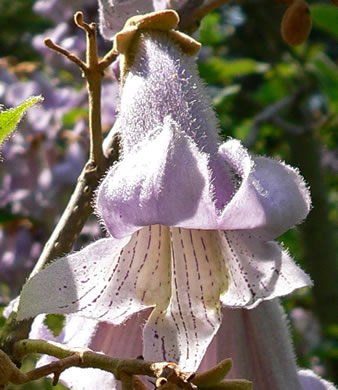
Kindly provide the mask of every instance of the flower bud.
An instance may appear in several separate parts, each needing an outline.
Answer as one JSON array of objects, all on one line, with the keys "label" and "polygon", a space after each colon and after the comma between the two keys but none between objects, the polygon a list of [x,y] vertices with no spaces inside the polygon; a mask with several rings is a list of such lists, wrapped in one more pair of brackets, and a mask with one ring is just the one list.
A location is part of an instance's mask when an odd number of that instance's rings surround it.
[{"label": "flower bud", "polygon": [[309,7],[307,3],[303,0],[295,0],[292,5],[288,7],[284,14],[282,21],[281,28],[281,33],[284,40],[287,43],[291,46],[295,46],[300,44],[304,42],[307,38],[311,30],[312,24],[311,16]]}]

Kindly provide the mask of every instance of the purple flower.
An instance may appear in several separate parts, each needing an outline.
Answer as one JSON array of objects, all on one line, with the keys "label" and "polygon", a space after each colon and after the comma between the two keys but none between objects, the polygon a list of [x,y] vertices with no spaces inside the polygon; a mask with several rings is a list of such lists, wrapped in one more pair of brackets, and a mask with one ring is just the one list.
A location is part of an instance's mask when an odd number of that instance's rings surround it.
[{"label": "purple flower", "polygon": [[[17,295],[29,272],[33,265],[32,259],[36,259],[41,251],[41,245],[38,239],[39,238],[38,229],[33,230],[28,221],[23,219],[19,219],[7,222],[0,230],[0,283],[7,283],[10,285],[12,293]],[[7,299],[0,294],[0,303],[6,302]]]},{"label": "purple flower", "polygon": [[224,358],[231,356],[234,365],[228,376],[230,378],[240,377],[252,381],[254,385],[254,389],[265,390],[273,389],[278,390],[290,389],[295,390],[334,390],[335,386],[319,377],[310,370],[297,369],[296,360],[288,328],[283,310],[276,299],[262,303],[257,307],[251,310],[236,309],[238,310],[223,308],[223,321],[217,334],[210,345],[200,367],[202,371],[208,369]]},{"label": "purple flower", "polygon": [[337,390],[337,388],[334,384],[327,381],[321,378],[312,371],[310,370],[298,370],[298,375],[302,390]]},{"label": "purple flower", "polygon": [[39,0],[35,2],[33,9],[36,13],[49,18],[56,24],[63,22],[63,21],[72,19],[75,11],[80,8],[86,6],[92,6],[95,2],[92,0],[72,0],[71,2],[66,0]]},{"label": "purple flower", "polygon": [[[143,353],[146,359],[174,361],[187,370],[195,370],[222,321],[221,306],[253,308],[262,301],[287,294],[295,289],[311,284],[310,279],[292,260],[288,253],[272,240],[306,217],[310,207],[309,193],[297,171],[287,165],[267,158],[251,156],[237,140],[229,140],[219,146],[216,119],[197,73],[194,58],[189,54],[197,48],[197,43],[177,32],[143,30],[138,20],[127,26],[115,42],[125,56],[121,60],[123,85],[119,115],[113,130],[121,133],[123,156],[111,169],[99,187],[96,200],[97,210],[111,237],[100,240],[78,252],[60,259],[30,280],[23,289],[18,317],[22,319],[40,313],[71,313],[119,325],[135,313],[150,307],[154,308],[143,329]],[[177,18],[173,11],[146,16],[154,26],[174,25]],[[128,41],[138,28],[143,34],[133,36],[133,57],[128,57]]]},{"label": "purple flower", "polygon": [[[262,303],[252,310],[223,308],[223,322],[207,350],[198,371],[204,372],[216,365],[220,360],[231,357],[233,362],[232,368],[226,379],[242,378],[252,381],[254,389],[265,390],[283,390],[287,389],[298,390],[336,390],[335,386],[316,375],[312,370],[299,369],[296,365],[296,361],[287,325],[284,319],[285,314],[276,299]],[[148,315],[149,310],[136,315],[118,327],[112,325],[74,316],[66,319],[67,323],[64,329],[56,339],[43,323],[44,317],[39,315],[34,322],[30,338],[44,339],[61,342],[73,347],[88,347],[93,350],[103,352],[113,357],[126,358],[135,358],[142,353],[142,326]],[[112,376],[102,371],[89,369],[81,371],[77,368],[71,368],[61,375],[61,381],[72,390],[88,390],[92,388],[91,379],[95,378],[96,387],[100,384],[100,389],[104,390],[121,388]],[[39,366],[49,363],[52,359],[46,356],[39,360]]]}]

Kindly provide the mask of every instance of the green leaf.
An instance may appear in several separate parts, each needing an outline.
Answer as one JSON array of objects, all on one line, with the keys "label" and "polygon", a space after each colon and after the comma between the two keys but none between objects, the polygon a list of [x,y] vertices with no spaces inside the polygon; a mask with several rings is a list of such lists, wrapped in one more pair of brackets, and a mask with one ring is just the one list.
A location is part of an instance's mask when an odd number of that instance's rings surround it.
[{"label": "green leaf", "polygon": [[203,18],[200,29],[199,41],[204,45],[209,46],[213,46],[221,43],[224,41],[224,37],[221,31],[220,23],[220,14],[216,13],[210,13],[204,18]]},{"label": "green leaf", "polygon": [[338,78],[337,80],[338,69],[337,65],[328,57],[323,53],[322,53],[316,57],[308,67],[310,71],[316,78],[319,82],[322,90],[326,95],[329,100],[329,107],[332,112],[336,112],[338,109]]},{"label": "green leaf", "polygon": [[52,333],[55,337],[59,336],[64,326],[65,321],[65,317],[63,315],[53,314],[47,314],[45,318],[44,323]]},{"label": "green leaf", "polygon": [[250,119],[244,119],[240,124],[235,127],[234,132],[234,137],[242,141],[245,141],[249,135],[252,127],[252,120]]},{"label": "green leaf", "polygon": [[63,116],[63,124],[70,127],[74,125],[75,123],[83,118],[87,119],[88,117],[88,109],[82,108],[74,108]]},{"label": "green leaf", "polygon": [[254,73],[264,73],[269,69],[269,65],[265,63],[261,63],[249,58],[243,58],[231,60],[227,60],[217,57],[212,57],[207,61],[199,64],[199,70],[202,78],[204,78],[208,83],[215,84],[219,83],[224,84],[231,82],[232,78],[246,75]]},{"label": "green leaf", "polygon": [[0,225],[9,221],[12,221],[18,218],[19,217],[13,214],[4,209],[0,209]]},{"label": "green leaf", "polygon": [[262,83],[260,89],[255,93],[255,97],[262,105],[266,105],[271,103],[271,102],[279,100],[288,95],[289,91],[288,86],[283,79],[278,77],[275,74],[272,78]]},{"label": "green leaf", "polygon": [[0,112],[0,145],[8,135],[13,132],[21,119],[23,115],[26,111],[28,109],[35,104],[44,100],[41,96],[33,96],[27,100],[22,104],[18,107],[7,110]]},{"label": "green leaf", "polygon": [[217,106],[222,104],[223,103],[225,99],[229,98],[231,96],[235,95],[239,92],[241,88],[239,84],[234,84],[224,88],[217,88],[217,91],[213,97],[212,95],[212,100],[213,106]]},{"label": "green leaf", "polygon": [[338,8],[327,4],[316,4],[311,6],[311,12],[313,24],[320,29],[330,34],[338,40]]}]

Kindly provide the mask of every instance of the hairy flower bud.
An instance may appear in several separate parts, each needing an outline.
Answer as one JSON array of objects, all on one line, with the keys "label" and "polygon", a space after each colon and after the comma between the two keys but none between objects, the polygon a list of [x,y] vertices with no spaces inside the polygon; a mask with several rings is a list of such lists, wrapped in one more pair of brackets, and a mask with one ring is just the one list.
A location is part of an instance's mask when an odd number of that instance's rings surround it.
[{"label": "hairy flower bud", "polygon": [[312,25],[312,21],[309,7],[307,3],[303,0],[295,0],[292,5],[288,7],[283,17],[281,27],[281,33],[284,40],[287,43],[291,46],[295,46],[300,44],[304,42],[307,38],[311,30]]}]

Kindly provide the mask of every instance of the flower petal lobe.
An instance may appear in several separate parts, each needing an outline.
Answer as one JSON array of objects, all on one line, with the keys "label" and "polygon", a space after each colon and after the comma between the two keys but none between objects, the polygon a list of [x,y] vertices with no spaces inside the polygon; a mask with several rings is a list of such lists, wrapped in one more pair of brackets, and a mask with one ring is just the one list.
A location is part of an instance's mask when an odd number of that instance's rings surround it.
[{"label": "flower petal lobe", "polygon": [[144,329],[144,356],[149,359],[172,361],[179,363],[185,370],[196,370],[211,339],[216,332],[221,322],[219,299],[220,294],[227,289],[227,281],[221,254],[217,232],[170,228],[172,259],[172,294],[170,303],[168,307],[157,306],[152,313]]},{"label": "flower petal lobe", "polygon": [[296,265],[287,252],[282,249],[276,242],[270,241],[261,241],[256,239],[250,231],[229,231],[225,232],[220,232],[224,250],[224,257],[229,276],[229,288],[221,297],[222,303],[227,306],[252,308],[258,305],[262,300],[269,299],[289,294],[296,289],[307,286],[312,284],[310,278]]},{"label": "flower petal lobe", "polygon": [[[72,313],[97,320],[120,324],[132,314],[154,304],[149,297],[149,291],[156,290],[157,299],[169,301],[167,297],[170,293],[168,286],[168,262],[159,262],[158,257],[164,253],[158,249],[159,227],[146,227],[137,232],[133,236],[118,240],[111,238],[99,240],[80,251],[57,261],[28,281],[23,290],[18,315],[22,319],[41,313],[58,313],[63,314]],[[154,269],[154,280],[142,274],[150,269]],[[153,288],[149,285],[155,281]],[[165,286],[161,290],[157,286]]]}]

